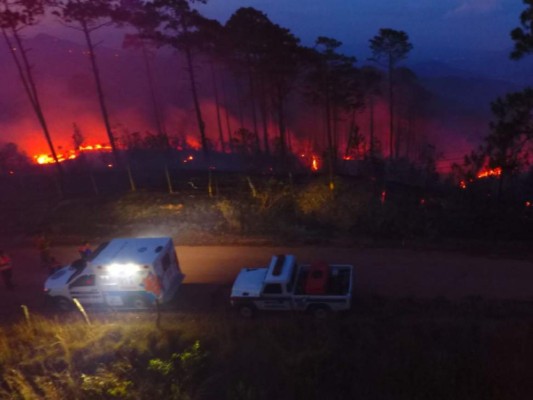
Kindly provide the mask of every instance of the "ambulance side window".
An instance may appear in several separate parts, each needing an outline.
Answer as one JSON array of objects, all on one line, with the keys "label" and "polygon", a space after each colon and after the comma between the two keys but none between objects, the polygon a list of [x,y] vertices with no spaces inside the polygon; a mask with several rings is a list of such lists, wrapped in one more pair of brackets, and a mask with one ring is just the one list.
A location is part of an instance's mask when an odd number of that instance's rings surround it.
[{"label": "ambulance side window", "polygon": [[167,271],[169,268],[171,264],[170,256],[167,252],[163,258],[162,261],[162,265],[163,271]]},{"label": "ambulance side window", "polygon": [[76,287],[91,286],[95,285],[95,275],[83,275],[77,279],[69,285],[69,288]]}]

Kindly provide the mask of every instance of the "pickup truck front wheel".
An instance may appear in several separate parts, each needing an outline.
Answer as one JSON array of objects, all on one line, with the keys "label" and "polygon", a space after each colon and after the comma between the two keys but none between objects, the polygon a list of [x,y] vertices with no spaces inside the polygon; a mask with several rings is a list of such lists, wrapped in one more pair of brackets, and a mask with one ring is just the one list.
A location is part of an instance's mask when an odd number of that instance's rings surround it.
[{"label": "pickup truck front wheel", "polygon": [[249,319],[253,317],[255,315],[256,309],[253,305],[254,304],[242,304],[244,305],[239,306],[238,311],[240,316],[244,318]]},{"label": "pickup truck front wheel", "polygon": [[314,316],[314,318],[321,320],[327,319],[329,316],[331,312],[331,310],[328,306],[324,305],[314,305],[309,308],[309,313]]}]

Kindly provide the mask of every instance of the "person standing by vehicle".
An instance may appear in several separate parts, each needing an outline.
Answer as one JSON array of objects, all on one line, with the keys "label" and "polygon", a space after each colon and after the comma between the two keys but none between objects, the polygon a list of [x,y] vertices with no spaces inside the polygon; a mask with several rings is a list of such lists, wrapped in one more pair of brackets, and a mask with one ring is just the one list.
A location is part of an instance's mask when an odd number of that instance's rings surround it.
[{"label": "person standing by vehicle", "polygon": [[92,253],[92,250],[88,241],[84,241],[82,245],[82,246],[79,247],[78,251],[82,260],[88,260]]},{"label": "person standing by vehicle", "polygon": [[10,257],[2,250],[0,250],[0,272],[2,276],[5,285],[8,289],[12,289],[14,286],[12,282],[12,265]]},{"label": "person standing by vehicle", "polygon": [[47,268],[50,263],[50,242],[48,238],[46,237],[44,233],[40,233],[36,239],[36,246],[39,252],[40,256],[41,264],[43,268]]}]

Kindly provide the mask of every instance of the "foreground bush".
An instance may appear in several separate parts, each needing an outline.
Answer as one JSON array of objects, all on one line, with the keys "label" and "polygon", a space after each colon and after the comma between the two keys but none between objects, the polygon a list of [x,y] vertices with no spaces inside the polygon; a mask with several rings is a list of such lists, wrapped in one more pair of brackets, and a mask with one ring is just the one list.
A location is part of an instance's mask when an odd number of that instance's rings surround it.
[{"label": "foreground bush", "polygon": [[91,326],[75,315],[55,319],[35,318],[31,321],[3,328],[0,333],[0,399],[265,399],[485,399],[526,399],[533,391],[533,370],[530,365],[533,354],[533,330],[529,321],[532,313],[520,305],[474,301],[458,305],[442,301],[416,302],[412,300],[386,301],[376,299],[356,306],[356,313],[320,322],[301,315],[263,315],[253,321],[243,321],[231,315],[187,315],[171,312],[163,314],[160,328],[156,326],[154,316],[147,313],[97,314]]}]

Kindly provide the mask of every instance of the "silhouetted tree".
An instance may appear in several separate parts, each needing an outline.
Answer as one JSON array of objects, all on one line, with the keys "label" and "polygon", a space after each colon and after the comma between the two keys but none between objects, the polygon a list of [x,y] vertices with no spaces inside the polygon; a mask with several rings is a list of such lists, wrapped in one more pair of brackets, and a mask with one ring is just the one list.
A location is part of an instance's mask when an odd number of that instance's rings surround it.
[{"label": "silhouetted tree", "polygon": [[309,63],[308,65],[305,92],[312,103],[320,105],[323,109],[326,131],[327,146],[326,155],[330,181],[330,188],[333,189],[333,177],[338,151],[338,141],[336,129],[336,123],[339,109],[354,109],[359,106],[358,83],[358,72],[354,65],[356,58],[339,53],[338,48],[343,44],[335,39],[320,36],[316,41],[314,50],[307,53]]},{"label": "silhouetted tree", "polygon": [[7,46],[16,66],[21,82],[41,127],[56,167],[59,177],[61,190],[63,193],[63,171],[61,165],[58,160],[46,119],[42,107],[37,86],[34,79],[32,66],[28,56],[28,50],[24,45],[22,37],[20,33],[22,29],[37,24],[39,18],[43,16],[45,2],[40,0],[0,0],[0,27]]},{"label": "silhouetted tree", "polygon": [[511,37],[514,42],[514,48],[510,55],[511,58],[516,60],[520,59],[526,55],[533,53],[533,0],[523,0],[523,3],[528,7],[521,13],[520,17],[521,27],[514,28],[511,32]]},{"label": "silhouetted tree", "polygon": [[139,0],[121,0],[119,6],[112,15],[113,20],[121,27],[126,23],[136,28],[137,34],[125,33],[122,45],[125,48],[131,48],[140,51],[144,65],[152,108],[153,118],[157,132],[160,134],[166,133],[159,100],[156,88],[155,79],[153,72],[152,62],[155,57],[155,43],[150,39],[143,36],[143,32],[152,30],[158,25],[158,15],[154,12],[148,12],[143,1]]},{"label": "silhouetted tree", "polygon": [[5,174],[26,169],[28,169],[30,165],[30,160],[25,153],[20,151],[18,147],[15,143],[5,143],[0,146],[0,174]]},{"label": "silhouetted tree", "polygon": [[389,145],[390,159],[398,155],[394,153],[394,95],[394,69],[398,63],[407,57],[408,53],[412,50],[413,46],[409,41],[408,35],[404,32],[386,28],[382,28],[376,36],[370,40],[370,45],[373,55],[373,59],[377,62],[384,61],[388,72],[389,84]]},{"label": "silhouetted tree", "polygon": [[248,77],[250,96],[255,99],[252,107],[256,108],[256,98],[259,98],[259,108],[261,113],[263,125],[263,146],[266,153],[270,152],[270,142],[268,130],[268,117],[270,104],[277,121],[279,134],[278,149],[283,169],[286,165],[287,141],[286,103],[289,96],[294,89],[300,67],[302,63],[299,41],[289,30],[271,22],[265,14],[253,8],[241,8],[234,13],[226,25],[231,44],[232,56],[235,61],[234,65],[245,70]]},{"label": "silhouetted tree", "polygon": [[79,150],[85,140],[85,138],[81,131],[80,127],[75,123],[73,123],[73,131],[72,138],[75,150]]},{"label": "silhouetted tree", "polygon": [[396,135],[394,141],[396,157],[404,157],[408,159],[412,159],[418,156],[418,152],[424,149],[427,144],[419,131],[417,121],[426,113],[431,102],[431,93],[421,85],[415,73],[411,70],[404,67],[400,67],[395,71],[399,82],[396,84],[397,96],[402,99],[396,108]]},{"label": "silhouetted tree", "polygon": [[195,37],[194,42],[196,46],[203,54],[207,56],[207,61],[211,74],[213,89],[213,94],[215,102],[217,126],[219,135],[220,150],[224,152],[226,148],[222,123],[221,110],[221,104],[218,75],[217,70],[217,65],[223,63],[227,60],[227,53],[228,49],[226,32],[224,28],[218,21],[206,18],[197,17],[197,24],[198,30],[194,33]]},{"label": "silhouetted tree", "polygon": [[[209,151],[209,144],[206,133],[205,125],[198,92],[198,86],[195,62],[195,57],[196,51],[199,45],[197,41],[198,37],[197,33],[200,23],[203,18],[195,9],[191,8],[189,1],[185,0],[154,0],[156,1],[144,2],[147,14],[158,16],[155,25],[144,30],[142,35],[152,39],[160,45],[166,45],[178,50],[183,53],[185,57],[193,101],[200,137],[201,144],[204,155],[208,157]],[[197,0],[200,4],[206,1]]]},{"label": "silhouetted tree", "polygon": [[489,165],[492,169],[497,167],[501,168],[501,173],[498,192],[500,199],[504,182],[507,178],[515,173],[528,163],[528,159],[531,149],[530,145],[533,138],[533,88],[527,88],[520,92],[509,93],[503,98],[499,98],[490,105],[495,119],[490,125],[491,132],[486,138],[486,150],[489,160]]},{"label": "silhouetted tree", "polygon": [[111,125],[102,82],[95,52],[96,46],[92,36],[95,31],[111,24],[111,15],[118,2],[113,0],[59,0],[55,2],[55,8],[54,15],[58,16],[63,23],[68,27],[82,33],[84,37],[88,52],[91,68],[95,82],[99,104],[103,120],[113,153],[115,159],[115,163],[119,164],[120,160]]},{"label": "silhouetted tree", "polygon": [[369,145],[368,152],[371,159],[375,158],[376,152],[375,124],[374,114],[375,100],[381,93],[380,87],[382,80],[382,73],[374,67],[369,66],[361,67],[360,74],[360,88],[363,98],[364,106],[369,110]]},{"label": "silhouetted tree", "polygon": [[225,26],[226,31],[231,44],[231,52],[230,56],[234,61],[233,65],[243,70],[246,75],[249,94],[248,96],[252,119],[253,129],[252,131],[255,139],[255,149],[259,150],[258,120],[257,116],[256,95],[256,76],[260,63],[265,61],[268,26],[272,24],[265,14],[248,6],[247,8],[240,8],[230,17]]}]

